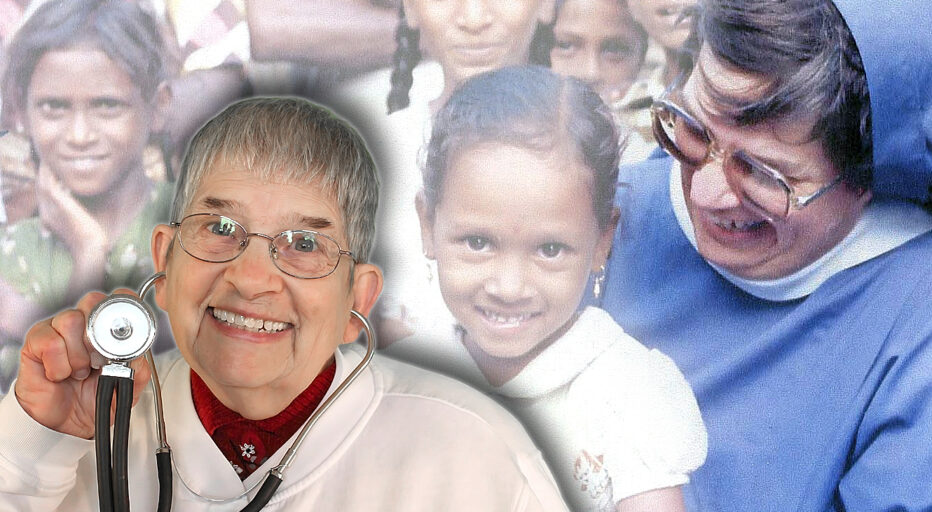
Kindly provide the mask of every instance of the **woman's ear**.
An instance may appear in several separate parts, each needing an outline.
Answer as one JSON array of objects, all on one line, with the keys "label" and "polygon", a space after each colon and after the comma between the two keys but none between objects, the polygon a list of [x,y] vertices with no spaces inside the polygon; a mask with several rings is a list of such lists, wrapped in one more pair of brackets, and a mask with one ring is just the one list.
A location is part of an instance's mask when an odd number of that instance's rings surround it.
[{"label": "woman's ear", "polygon": [[591,268],[592,272],[598,272],[606,263],[609,256],[614,238],[615,231],[620,218],[620,212],[617,207],[613,207],[610,214],[610,219],[608,225],[603,229],[596,246],[596,249]]},{"label": "woman's ear", "polygon": [[[368,318],[382,289],[383,283],[382,271],[376,265],[365,263],[357,263],[354,267],[353,287],[351,291],[353,296],[353,309]],[[355,317],[351,317],[343,336],[344,343],[354,341],[358,336],[362,325]]]},{"label": "woman's ear", "polygon": [[418,29],[419,21],[416,14],[416,10],[412,6],[410,0],[402,0],[402,5],[404,10],[405,18],[407,24],[409,28],[414,29]]},{"label": "woman's ear", "polygon": [[[154,228],[151,241],[152,257],[154,268],[156,272],[166,272],[167,267],[174,240],[174,230],[171,226],[164,224],[159,224]],[[155,296],[156,304],[164,310],[166,308],[165,301],[165,280],[159,279],[155,284]]]},{"label": "woman's ear", "polygon": [[422,247],[425,258],[434,259],[433,236],[433,216],[427,211],[426,198],[423,189],[416,194],[415,205],[420,224]]}]

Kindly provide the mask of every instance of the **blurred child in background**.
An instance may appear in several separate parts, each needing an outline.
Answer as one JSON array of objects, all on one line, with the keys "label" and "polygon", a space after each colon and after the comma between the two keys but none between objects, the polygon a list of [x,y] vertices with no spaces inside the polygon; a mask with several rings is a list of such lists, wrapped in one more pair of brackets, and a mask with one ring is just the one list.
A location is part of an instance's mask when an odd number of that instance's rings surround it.
[{"label": "blurred child in background", "polygon": [[625,0],[558,0],[556,4],[556,17],[553,29],[554,36],[550,56],[551,68],[558,73],[577,78],[593,88],[612,109],[617,118],[622,146],[622,162],[633,162],[642,160],[648,156],[654,146],[629,127],[626,108],[633,99],[627,94],[637,77],[643,63],[648,44],[648,35],[631,15]]},{"label": "blurred child in background", "polygon": [[[147,249],[152,225],[166,219],[171,190],[166,183],[153,181],[145,173],[146,147],[158,139],[162,124],[162,114],[170,102],[162,36],[156,21],[135,3],[100,0],[78,0],[66,2],[49,2],[39,7],[16,33],[8,48],[8,63],[3,79],[3,98],[8,112],[29,138],[37,168],[36,189],[38,215],[4,227],[0,233],[0,300],[5,306],[0,324],[0,340],[18,349],[25,330],[37,318],[75,300],[88,289],[110,290],[118,286],[136,287],[152,269]],[[3,360],[0,387],[7,387],[15,365]]]}]

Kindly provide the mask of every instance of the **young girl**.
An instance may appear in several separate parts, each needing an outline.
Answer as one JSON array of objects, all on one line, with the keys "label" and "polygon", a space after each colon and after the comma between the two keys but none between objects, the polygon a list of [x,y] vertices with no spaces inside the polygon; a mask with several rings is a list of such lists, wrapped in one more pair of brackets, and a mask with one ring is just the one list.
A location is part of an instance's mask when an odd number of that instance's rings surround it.
[{"label": "young girl", "polygon": [[617,217],[613,204],[617,165],[617,137],[612,117],[597,95],[576,80],[559,77],[542,68],[508,68],[477,77],[462,85],[436,117],[427,157],[423,191],[417,201],[425,253],[436,261],[442,297],[455,318],[446,339],[430,342],[398,341],[389,348],[396,354],[447,372],[501,395],[537,438],[566,494],[577,510],[681,510],[683,505],[679,487],[704,460],[706,436],[696,403],[687,383],[669,357],[644,347],[623,332],[605,312],[596,308],[579,309],[592,274],[598,295]]},{"label": "young girl", "polygon": [[[391,227],[391,231],[381,230],[375,256],[386,272],[386,285],[377,312],[379,316],[380,344],[414,333],[430,333],[435,326],[448,324],[449,313],[441,300],[435,283],[428,282],[425,261],[420,249],[419,228],[413,200],[421,185],[421,167],[417,159],[430,134],[430,118],[462,81],[482,72],[545,58],[544,42],[553,18],[554,0],[457,0],[438,2],[434,0],[403,0],[397,38],[398,45],[392,70],[375,73],[339,90],[339,97],[332,100],[369,132],[384,180],[379,225]],[[434,60],[421,61],[421,50]],[[386,97],[390,114],[386,115]],[[397,329],[386,328],[397,324]]]},{"label": "young girl", "polygon": [[[166,219],[170,192],[166,183],[155,183],[144,174],[145,149],[161,129],[161,114],[168,102],[164,45],[156,21],[134,2],[95,0],[44,3],[21,27],[9,45],[8,64],[3,81],[3,97],[12,117],[29,138],[37,166],[37,198],[39,215],[6,227],[0,233],[0,302],[5,305],[0,324],[0,339],[17,346],[25,330],[37,317],[72,302],[89,289],[109,290],[121,285],[135,288],[150,271],[149,240],[152,225]],[[0,376],[0,388],[10,379],[9,371]]]}]

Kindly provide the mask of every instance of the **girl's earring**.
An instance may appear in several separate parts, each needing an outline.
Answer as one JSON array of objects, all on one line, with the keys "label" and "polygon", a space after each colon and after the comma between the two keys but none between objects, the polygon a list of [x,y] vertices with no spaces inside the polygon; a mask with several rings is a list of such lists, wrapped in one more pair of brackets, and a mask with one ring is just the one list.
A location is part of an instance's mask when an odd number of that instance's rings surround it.
[{"label": "girl's earring", "polygon": [[595,299],[600,299],[603,291],[605,276],[605,266],[604,264],[600,266],[599,271],[595,275],[593,279],[593,295]]},{"label": "girl's earring", "polygon": [[432,261],[428,255],[428,251],[424,251],[425,263],[426,271],[426,275],[428,283],[433,283],[433,277]]}]

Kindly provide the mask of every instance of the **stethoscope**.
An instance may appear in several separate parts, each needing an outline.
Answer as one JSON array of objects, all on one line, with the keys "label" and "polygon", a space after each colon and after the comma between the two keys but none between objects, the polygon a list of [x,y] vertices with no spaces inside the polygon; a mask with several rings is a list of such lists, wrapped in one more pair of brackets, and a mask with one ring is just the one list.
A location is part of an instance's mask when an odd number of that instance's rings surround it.
[{"label": "stethoscope", "polygon": [[[166,439],[160,383],[151,349],[156,333],[156,323],[153,313],[143,301],[145,295],[157,280],[165,276],[161,271],[147,279],[139,289],[138,297],[127,294],[112,294],[92,309],[87,321],[87,335],[94,348],[109,361],[101,370],[97,388],[95,426],[95,444],[100,512],[121,512],[130,510],[127,468],[130,414],[133,396],[133,370],[128,363],[141,356],[145,357],[151,372],[150,382],[153,389],[158,446],[156,456],[159,485],[158,512],[167,512],[171,509],[172,493],[172,468],[171,449]],[[374,334],[366,317],[352,309],[351,314],[361,322],[366,332],[367,352],[348,376],[311,415],[278,465],[269,470],[254,498],[247,503],[242,512],[259,511],[267,504],[283,480],[285,472],[292,463],[302,443],[319,418],[358,376],[371,360],[376,346]],[[114,393],[116,397],[116,408],[111,446],[110,414]],[[228,501],[241,498],[253,490],[249,489],[239,496],[227,499],[203,498],[209,501]]]}]

